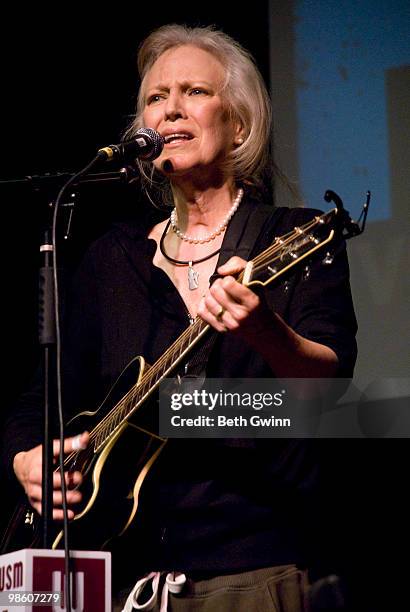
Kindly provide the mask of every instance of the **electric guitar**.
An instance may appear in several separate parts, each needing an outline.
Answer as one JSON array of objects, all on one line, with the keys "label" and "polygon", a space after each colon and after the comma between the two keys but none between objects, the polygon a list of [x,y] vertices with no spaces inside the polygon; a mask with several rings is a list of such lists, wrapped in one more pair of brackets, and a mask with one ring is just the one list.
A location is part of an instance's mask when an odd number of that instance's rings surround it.
[{"label": "electric guitar", "polygon": [[[152,366],[147,365],[142,356],[135,357],[125,369],[99,408],[94,412],[83,412],[75,416],[67,425],[76,432],[86,430],[90,432],[90,442],[86,449],[73,451],[65,458],[64,467],[67,471],[80,471],[84,477],[81,487],[83,498],[77,508],[77,514],[70,523],[70,548],[89,549],[104,549],[112,538],[125,533],[136,516],[141,486],[168,440],[157,434],[157,426],[154,418],[158,411],[152,401],[161,381],[172,373],[210,329],[210,325],[197,318]],[[333,192],[327,191],[324,199],[336,202],[336,207],[275,240],[273,244],[247,264],[237,280],[250,288],[257,285],[264,286],[275,281],[299,264],[312,258],[319,252],[323,252],[338,235],[347,239],[363,232],[370,199],[369,191],[363,210],[364,217],[361,227],[351,219],[339,197]],[[2,553],[23,548],[40,546],[41,519],[27,502],[18,507],[3,538],[1,548]],[[61,523],[55,523],[54,549],[64,545]]]}]

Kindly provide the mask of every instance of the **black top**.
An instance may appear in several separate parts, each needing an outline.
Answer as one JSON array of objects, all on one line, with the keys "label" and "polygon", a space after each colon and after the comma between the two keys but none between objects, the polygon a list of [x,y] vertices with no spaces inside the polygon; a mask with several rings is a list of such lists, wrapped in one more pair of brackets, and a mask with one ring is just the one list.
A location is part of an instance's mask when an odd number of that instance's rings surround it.
[{"label": "black top", "polygon": [[[302,563],[309,559],[312,547],[308,537],[312,531],[310,503],[317,483],[317,440],[169,440],[141,496],[140,533],[129,538],[126,544],[133,560],[130,572],[163,569],[221,573],[292,562]],[[64,402],[68,414],[96,406],[128,362],[136,355],[143,355],[148,363],[154,363],[189,324],[187,309],[169,277],[151,263],[157,244],[146,238],[149,222],[143,226],[130,223],[119,224],[92,245],[75,274],[64,315]],[[333,348],[339,359],[339,376],[350,377],[356,358],[356,323],[350,294],[348,266],[344,242],[334,245],[334,262],[323,266],[320,257],[311,264],[309,276],[296,269],[283,281],[268,286],[265,292],[268,302],[297,333]],[[261,357],[239,339],[227,333],[219,336],[208,361],[207,374],[214,377],[272,377],[271,370]],[[4,451],[9,471],[15,454],[41,443],[41,384],[37,384],[21,398],[6,427]],[[250,257],[268,247],[276,236],[282,235],[305,223],[320,211],[309,209],[274,209],[265,225]],[[245,197],[240,208],[259,205]],[[139,542],[137,556],[130,542]],[[234,216],[228,229],[232,236]]]}]

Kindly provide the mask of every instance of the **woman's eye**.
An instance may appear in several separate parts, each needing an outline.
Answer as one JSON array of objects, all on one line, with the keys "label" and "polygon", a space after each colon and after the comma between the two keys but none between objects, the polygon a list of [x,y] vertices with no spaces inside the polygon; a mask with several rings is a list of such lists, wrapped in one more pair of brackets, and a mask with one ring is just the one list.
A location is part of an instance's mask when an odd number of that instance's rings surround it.
[{"label": "woman's eye", "polygon": [[149,104],[157,102],[161,99],[161,95],[159,94],[153,94],[155,95],[151,95],[148,99],[147,104]]},{"label": "woman's eye", "polygon": [[200,88],[195,88],[190,90],[190,95],[195,95],[206,94],[206,91]]}]

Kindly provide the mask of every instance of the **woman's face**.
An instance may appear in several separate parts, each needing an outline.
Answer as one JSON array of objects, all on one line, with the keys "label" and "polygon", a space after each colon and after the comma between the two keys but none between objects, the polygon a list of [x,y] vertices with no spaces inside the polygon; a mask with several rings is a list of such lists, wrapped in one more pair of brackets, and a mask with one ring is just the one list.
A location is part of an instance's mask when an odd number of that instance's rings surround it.
[{"label": "woman's face", "polygon": [[155,166],[169,176],[183,176],[189,173],[192,178],[198,170],[203,178],[218,172],[221,162],[234,147],[234,142],[240,131],[240,126],[232,123],[221,95],[225,77],[225,71],[221,63],[211,54],[195,46],[185,45],[165,51],[154,64],[147,74],[144,82],[145,92],[145,105],[143,113],[144,125],[158,131],[165,139],[164,149],[160,157],[155,160]]}]

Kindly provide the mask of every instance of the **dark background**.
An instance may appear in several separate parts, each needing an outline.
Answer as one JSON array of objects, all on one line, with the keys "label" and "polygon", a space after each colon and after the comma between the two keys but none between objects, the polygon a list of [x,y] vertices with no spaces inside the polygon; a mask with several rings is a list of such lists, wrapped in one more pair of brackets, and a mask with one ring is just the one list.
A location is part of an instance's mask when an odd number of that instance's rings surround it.
[{"label": "dark background", "polygon": [[[139,83],[136,68],[137,46],[151,30],[164,23],[214,24],[238,39],[253,52],[266,79],[269,73],[269,35],[267,25],[267,2],[257,2],[250,19],[233,19],[229,8],[224,9],[221,3],[208,3],[205,8],[192,10],[186,2],[172,8],[156,3],[154,10],[145,9],[143,15],[137,10],[115,10],[111,7],[79,14],[25,9],[23,19],[15,10],[3,22],[0,52],[2,59],[2,91],[0,121],[1,146],[0,169],[0,196],[6,264],[3,279],[3,302],[6,333],[4,351],[7,356],[6,364],[4,412],[25,383],[36,358],[38,249],[41,242],[42,232],[50,217],[49,203],[57,196],[57,185],[35,189],[30,185],[7,182],[14,179],[60,172],[76,172],[91,160],[99,147],[118,142],[133,113]],[[79,203],[74,212],[69,243],[63,245],[63,253],[76,260],[87,244],[129,208],[130,199],[124,200],[124,191],[116,186],[83,187],[76,193]],[[61,224],[66,229],[68,216],[63,212]]]},{"label": "dark background", "polygon": [[[139,5],[101,8],[95,11],[29,8],[9,10],[1,25],[0,52],[2,58],[0,131],[1,139],[0,180],[5,181],[26,176],[78,170],[92,158],[99,147],[118,141],[133,112],[138,84],[136,69],[136,54],[139,43],[149,31],[164,23],[214,24],[233,36],[252,52],[269,86],[269,58],[268,1],[259,1],[245,7],[230,3],[208,2],[202,8],[181,2],[171,8],[167,3],[153,3],[142,12]],[[396,545],[408,551],[407,518],[408,505],[403,487],[406,477],[406,442],[389,440],[337,440],[327,441],[332,462],[329,468],[329,482],[321,510],[326,518],[324,525],[330,548],[338,542],[337,565],[365,593],[384,592],[383,583],[387,580],[397,593],[400,589],[400,578],[395,566]],[[3,248],[3,395],[1,421],[5,418],[15,399],[27,384],[39,356],[37,341],[38,250],[43,230],[49,219],[48,203],[56,196],[56,188],[35,193],[28,185],[4,184],[0,184]],[[117,187],[92,187],[80,191],[74,215],[70,242],[61,249],[62,263],[70,270],[87,245],[113,221],[130,212],[130,194]],[[3,478],[5,517],[14,501]]]}]

